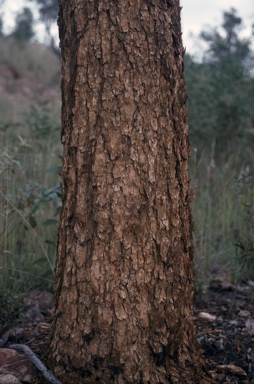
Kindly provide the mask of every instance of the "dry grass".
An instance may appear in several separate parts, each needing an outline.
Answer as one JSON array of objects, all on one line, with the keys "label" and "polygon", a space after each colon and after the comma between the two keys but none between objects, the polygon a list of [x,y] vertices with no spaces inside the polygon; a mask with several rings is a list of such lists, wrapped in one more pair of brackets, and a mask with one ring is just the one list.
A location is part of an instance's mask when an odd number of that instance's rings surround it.
[{"label": "dry grass", "polygon": [[[53,276],[50,264],[54,264],[56,236],[56,224],[47,220],[57,218],[54,213],[61,200],[57,197],[58,190],[51,190],[60,180],[56,173],[48,174],[47,169],[59,165],[61,152],[60,135],[60,103],[59,80],[59,64],[53,54],[44,47],[33,44],[19,47],[15,41],[8,39],[0,40],[2,49],[0,61],[0,113],[2,117],[0,128],[0,171],[1,175],[0,192],[0,277],[2,288],[15,291],[28,289],[35,285],[52,284]],[[251,168],[246,176],[246,157],[253,163],[253,151],[245,147],[245,157],[239,152],[232,152],[232,156],[217,163],[207,149],[201,153],[194,151],[190,166],[190,174],[196,197],[193,205],[196,270],[196,285],[198,290],[205,290],[211,278],[225,271],[234,280],[254,278],[254,273],[252,265],[253,253],[251,246],[254,237],[253,232],[254,192]],[[48,105],[36,102],[46,99],[50,101]],[[235,246],[243,243],[243,249]]]}]

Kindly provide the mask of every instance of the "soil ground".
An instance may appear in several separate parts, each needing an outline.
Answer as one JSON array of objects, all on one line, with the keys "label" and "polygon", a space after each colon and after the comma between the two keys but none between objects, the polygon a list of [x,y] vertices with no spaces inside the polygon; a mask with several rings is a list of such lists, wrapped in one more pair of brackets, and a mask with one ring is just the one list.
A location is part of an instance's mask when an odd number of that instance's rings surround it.
[{"label": "soil ground", "polygon": [[198,339],[209,365],[209,369],[215,383],[254,383],[254,283],[250,282],[243,284],[234,285],[218,280],[214,280],[210,285],[207,295],[195,297],[195,323],[197,330]]},{"label": "soil ground", "polygon": [[[207,361],[210,374],[214,383],[254,383],[254,282],[235,285],[219,280],[213,280],[205,295],[196,295],[194,305],[194,321],[196,326],[198,339]],[[30,320],[16,326],[20,330],[15,336],[11,336],[9,341],[24,343],[30,347],[44,363],[46,363],[47,349],[50,333],[52,295],[47,296],[45,292],[35,292],[30,295],[28,302],[30,306],[26,312]],[[36,384],[43,384],[47,382],[38,376],[35,381]]]}]

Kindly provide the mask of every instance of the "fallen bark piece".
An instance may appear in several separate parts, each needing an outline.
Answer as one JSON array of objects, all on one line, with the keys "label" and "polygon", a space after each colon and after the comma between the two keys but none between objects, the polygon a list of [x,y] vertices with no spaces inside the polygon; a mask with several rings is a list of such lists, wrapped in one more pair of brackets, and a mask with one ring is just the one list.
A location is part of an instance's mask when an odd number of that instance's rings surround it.
[{"label": "fallen bark piece", "polygon": [[233,374],[237,376],[247,376],[246,372],[241,368],[232,364],[228,364],[230,365],[222,365],[218,366],[219,369],[224,370]]}]

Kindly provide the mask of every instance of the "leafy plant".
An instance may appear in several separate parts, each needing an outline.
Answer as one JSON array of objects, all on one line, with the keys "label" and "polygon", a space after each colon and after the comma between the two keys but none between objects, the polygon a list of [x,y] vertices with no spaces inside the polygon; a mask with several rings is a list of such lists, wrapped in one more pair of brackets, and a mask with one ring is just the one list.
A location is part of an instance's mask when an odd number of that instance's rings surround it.
[{"label": "leafy plant", "polygon": [[0,324],[3,325],[7,323],[9,324],[10,323],[17,319],[20,314],[23,307],[23,302],[21,298],[19,297],[11,290],[1,289],[0,287]]},{"label": "leafy plant", "polygon": [[35,34],[33,28],[33,15],[29,7],[24,7],[21,12],[17,14],[15,21],[16,23],[15,28],[11,35],[12,36],[18,41],[21,42],[28,42],[34,35]]},{"label": "leafy plant", "polygon": [[39,101],[35,103],[30,106],[29,111],[24,114],[25,119],[24,123],[29,130],[30,134],[31,134],[32,140],[37,140],[37,145],[40,144],[40,140],[45,140],[49,137],[52,137],[56,132],[59,137],[60,126],[58,122],[57,124],[54,118],[53,120],[52,112],[49,107],[49,103],[48,99],[43,101]]},{"label": "leafy plant", "polygon": [[201,61],[197,61],[188,54],[185,59],[185,69],[188,93],[190,137],[193,147],[197,147],[200,152],[205,148],[209,150],[213,142],[215,160],[224,161],[234,152],[238,152],[241,147],[241,158],[246,160],[250,154],[247,148],[254,142],[253,128],[254,114],[252,101],[254,97],[254,80],[252,72],[253,64],[253,54],[251,50],[251,38],[241,38],[239,32],[243,22],[234,9],[223,13],[223,19],[221,27],[211,28],[202,32],[199,37],[208,44]]},{"label": "leafy plant", "polygon": [[[58,217],[61,207],[61,192],[58,177],[60,167],[55,164],[59,162],[56,148],[56,154],[43,156],[55,147],[50,143],[55,140],[55,132],[59,124],[52,119],[52,115],[46,103],[39,103],[31,107],[29,117],[25,114],[25,120],[19,124],[18,128],[22,129],[23,135],[12,141],[12,145],[5,146],[2,150],[0,161],[1,180],[0,184],[1,220],[0,261],[0,270],[1,286],[15,291],[38,285],[51,286],[54,280],[54,267],[56,248],[56,229],[58,222]],[[49,186],[46,180],[51,181]],[[49,166],[48,171],[45,165]]]},{"label": "leafy plant", "polygon": [[244,228],[240,231],[239,236],[235,244],[236,250],[236,261],[240,268],[240,272],[238,273],[242,278],[253,279],[254,277],[254,267],[253,263],[254,259],[254,188],[247,190],[246,195],[242,196],[243,215],[245,223]]}]

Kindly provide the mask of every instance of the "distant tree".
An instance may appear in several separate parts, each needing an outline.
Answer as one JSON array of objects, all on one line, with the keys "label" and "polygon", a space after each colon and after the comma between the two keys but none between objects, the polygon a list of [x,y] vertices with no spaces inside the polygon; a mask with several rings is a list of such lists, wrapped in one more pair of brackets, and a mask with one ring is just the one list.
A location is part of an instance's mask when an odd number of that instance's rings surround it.
[{"label": "distant tree", "polygon": [[0,15],[0,36],[3,36],[3,22],[2,15]]},{"label": "distant tree", "polygon": [[57,0],[29,0],[35,2],[38,6],[41,19],[48,23],[52,23],[56,21],[58,14],[59,9],[58,2]]},{"label": "distant tree", "polygon": [[51,41],[51,29],[52,25],[56,23],[59,9],[58,2],[57,0],[31,0],[29,1],[35,3],[38,7],[41,22],[45,25],[45,29],[48,36],[50,43]]},{"label": "distant tree", "polygon": [[202,62],[197,62],[190,56],[186,54],[185,63],[187,84],[187,88],[189,96],[189,119],[191,139],[194,146],[214,146],[216,156],[227,155],[234,147],[239,145],[239,141],[243,144],[243,138],[247,137],[248,133],[254,122],[254,114],[252,101],[254,96],[254,81],[251,72],[253,61],[253,54],[251,50],[251,38],[241,38],[239,32],[242,26],[242,19],[236,15],[236,10],[232,9],[224,13],[222,26],[201,33],[200,37],[208,43],[208,48],[205,52]]},{"label": "distant tree", "polygon": [[53,24],[56,24],[59,10],[58,1],[56,0],[29,0],[34,3],[35,3],[38,7],[41,22],[43,23],[45,27],[47,43],[51,48],[55,55],[60,59],[61,55],[61,53],[57,43],[56,43],[55,39],[52,35],[51,30]]},{"label": "distant tree", "polygon": [[15,28],[11,35],[13,37],[17,40],[21,42],[26,42],[30,40],[34,35],[33,23],[34,21],[33,15],[31,9],[27,7],[24,7],[21,12],[17,15],[15,20],[16,22]]},{"label": "distant tree", "polygon": [[239,37],[239,33],[242,28],[242,19],[237,15],[237,11],[232,7],[231,10],[223,13],[223,22],[220,28],[216,27],[216,28],[209,31],[205,31],[201,32],[200,37],[210,45],[206,53],[206,59],[209,61],[222,62],[232,60],[240,66],[244,65],[245,62],[250,53],[250,46],[251,42],[250,38],[248,39],[242,39]]},{"label": "distant tree", "polygon": [[[0,36],[3,36],[4,32],[3,34],[3,17],[1,12],[0,15]],[[1,10],[5,0],[0,0],[0,10]]]}]

